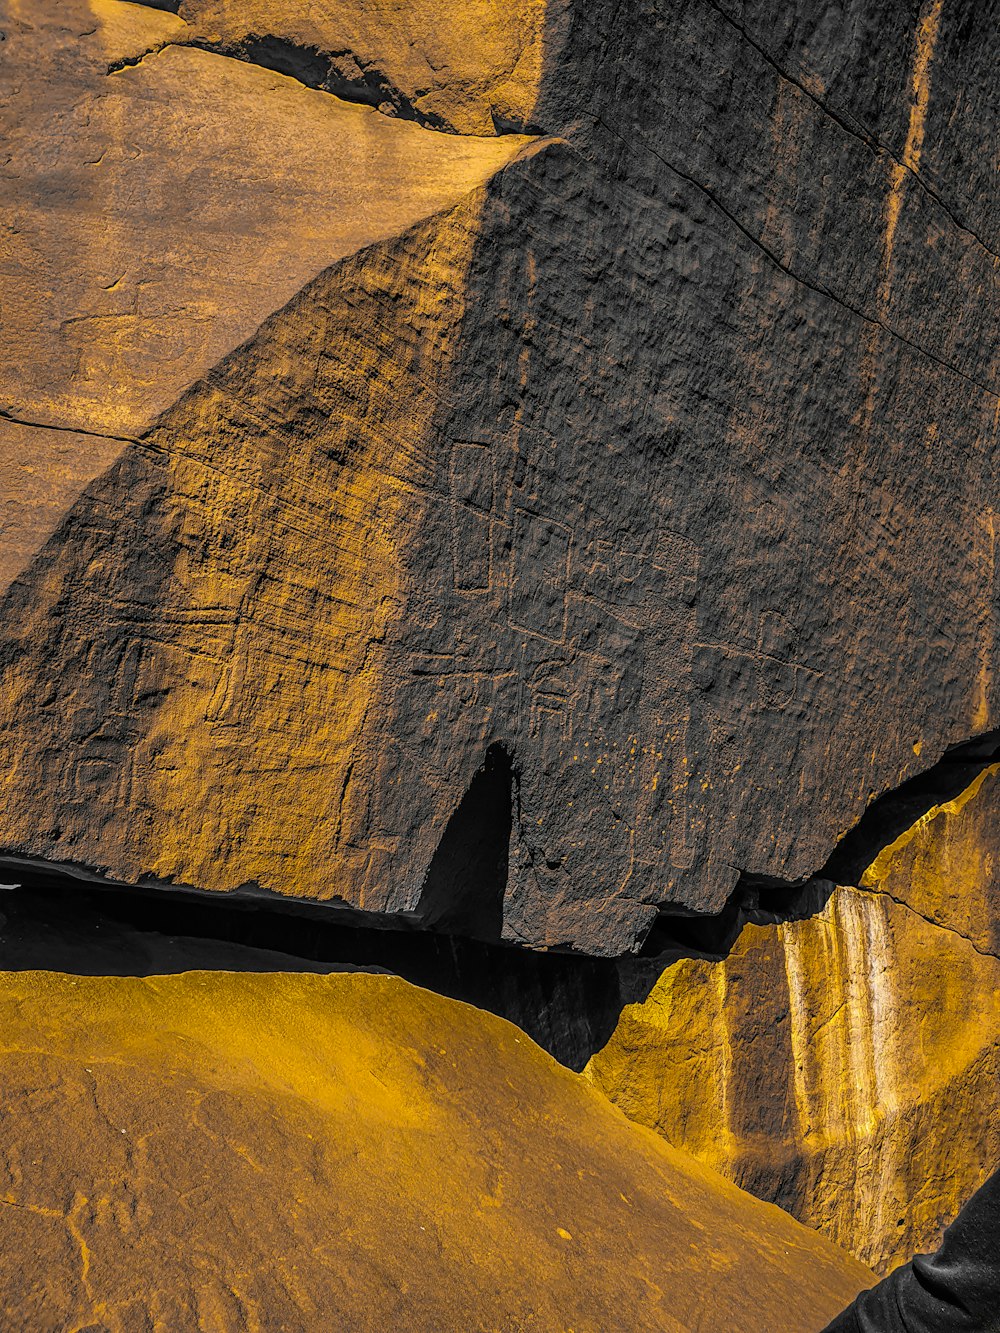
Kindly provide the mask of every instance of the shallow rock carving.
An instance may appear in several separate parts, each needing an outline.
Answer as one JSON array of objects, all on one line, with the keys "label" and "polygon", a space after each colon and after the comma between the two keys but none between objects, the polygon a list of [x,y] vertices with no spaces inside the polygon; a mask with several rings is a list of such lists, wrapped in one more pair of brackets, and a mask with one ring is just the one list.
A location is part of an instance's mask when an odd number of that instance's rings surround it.
[{"label": "shallow rock carving", "polygon": [[[871,801],[996,722],[996,239],[983,172],[994,121],[992,31],[982,10],[847,8],[817,27],[809,5],[581,3],[483,8],[479,41],[440,36],[438,8],[309,7],[308,25],[279,4],[182,3],[177,14],[105,0],[50,6],[25,0],[4,30],[17,129],[4,170],[13,293],[0,349],[12,463],[3,470],[7,591],[0,648],[0,848],[109,875],[227,891],[251,885],[420,923],[443,911],[428,873],[451,820],[497,746],[511,762],[509,875],[489,931],[520,944],[616,956],[638,948],[662,909],[718,913],[742,875],[798,881],[816,873]],[[336,55],[426,111],[422,124],[359,106],[254,62],[266,40]],[[497,100],[503,78],[518,82],[517,114]],[[77,433],[68,465],[53,427]]]}]

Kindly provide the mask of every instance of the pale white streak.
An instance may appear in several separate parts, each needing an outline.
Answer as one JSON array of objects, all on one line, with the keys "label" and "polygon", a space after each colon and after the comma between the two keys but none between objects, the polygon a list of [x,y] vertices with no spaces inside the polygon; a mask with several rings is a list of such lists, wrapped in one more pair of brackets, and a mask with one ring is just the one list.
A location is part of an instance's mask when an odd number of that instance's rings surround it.
[{"label": "pale white streak", "polygon": [[793,1062],[793,1080],[799,1140],[804,1142],[816,1128],[823,1129],[814,1123],[817,1116],[812,1104],[810,1085],[816,1086],[813,1068],[813,1056],[809,1027],[810,1006],[803,965],[799,923],[782,923],[778,930],[782,946],[789,1005],[790,1042]]},{"label": "pale white streak", "polygon": [[730,1036],[727,1020],[727,983],[725,966],[720,963],[715,965],[712,970],[715,1007],[713,1018],[713,1070],[716,1100],[719,1117],[719,1131],[716,1149],[718,1153],[717,1168],[725,1174],[731,1166],[731,1096],[732,1054]]},{"label": "pale white streak", "polygon": [[896,1077],[896,1040],[898,1025],[894,993],[888,906],[883,898],[873,895],[857,895],[862,901],[867,926],[868,978],[871,1015],[871,1038],[873,1045],[874,1101],[872,1109],[874,1118],[872,1156],[879,1160],[872,1162],[871,1183],[874,1187],[874,1236],[884,1235],[884,1212],[889,1205],[895,1206],[895,1188],[896,1168],[892,1123],[899,1104]]},{"label": "pale white streak", "polygon": [[837,912],[844,951],[843,983],[846,989],[846,1064],[848,1075],[843,1082],[848,1135],[855,1140],[870,1135],[874,1125],[875,1083],[873,1068],[874,1053],[867,959],[867,935],[864,918],[866,894],[840,893],[837,897]]}]

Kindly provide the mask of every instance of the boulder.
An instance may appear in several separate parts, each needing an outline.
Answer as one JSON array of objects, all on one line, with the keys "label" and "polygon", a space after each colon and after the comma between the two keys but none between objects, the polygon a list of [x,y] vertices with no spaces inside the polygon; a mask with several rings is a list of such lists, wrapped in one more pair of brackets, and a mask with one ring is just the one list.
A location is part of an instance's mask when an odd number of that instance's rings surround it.
[{"label": "boulder", "polygon": [[[660,914],[720,912],[743,875],[798,882],[816,873],[874,800],[997,723],[995,575],[997,239],[989,186],[996,34],[981,11],[844,10],[817,25],[810,5],[709,6],[582,0],[545,11],[532,125],[548,137],[466,137],[355,105],[260,65],[248,36],[340,48],[318,4],[307,36],[276,5],[191,4],[173,16],[150,12],[143,42],[115,0],[71,3],[8,36],[20,131],[4,173],[15,211],[6,237],[18,279],[2,346],[7,416],[77,433],[69,466],[42,430],[3,503],[12,538],[0,650],[0,846],[8,856],[114,879],[306,897],[435,929],[613,957],[639,948]],[[403,48],[464,87],[451,56],[430,55],[438,10],[414,8],[410,29],[366,6],[371,69],[388,69]],[[486,9],[472,101],[513,58],[524,9]]]},{"label": "boulder", "polygon": [[6,1261],[0,1279],[0,1309],[5,1326],[134,1328],[433,1329],[730,1330],[815,1333],[873,1277],[832,1244],[621,1117],[587,1082],[563,1069],[508,1023],[388,977],[193,973],[148,979],[75,978],[40,972],[0,975],[4,1044],[0,1065],[5,1135],[0,1160],[0,1219]]}]

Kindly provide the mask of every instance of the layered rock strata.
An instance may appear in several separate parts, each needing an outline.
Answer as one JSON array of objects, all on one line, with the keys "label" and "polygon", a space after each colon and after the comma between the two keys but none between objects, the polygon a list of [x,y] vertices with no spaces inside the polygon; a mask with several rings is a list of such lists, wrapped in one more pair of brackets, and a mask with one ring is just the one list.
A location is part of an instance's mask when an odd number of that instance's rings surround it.
[{"label": "layered rock strata", "polygon": [[699,1327],[816,1333],[873,1275],[830,1243],[635,1126],[506,1023],[389,978],[260,976],[195,973],[147,980],[82,979],[35,973],[0,977],[4,1146],[0,1159],[0,1222],[6,1261],[0,1276],[0,1309],[6,1327],[72,1328],[319,1328],[682,1330]]}]

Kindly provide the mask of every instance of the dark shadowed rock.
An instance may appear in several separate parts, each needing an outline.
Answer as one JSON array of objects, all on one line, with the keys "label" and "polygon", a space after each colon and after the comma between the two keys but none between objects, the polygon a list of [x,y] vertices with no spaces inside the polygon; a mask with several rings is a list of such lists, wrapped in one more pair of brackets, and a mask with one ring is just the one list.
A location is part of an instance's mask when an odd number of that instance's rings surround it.
[{"label": "dark shadowed rock", "polygon": [[[252,334],[242,325],[197,382],[84,491],[7,594],[0,659],[1,844],[21,854],[220,890],[247,884],[422,922],[446,918],[526,944],[616,955],[637,947],[661,909],[718,912],[742,873],[794,881],[815,872],[874,797],[932,763],[946,747],[995,727],[996,224],[982,156],[997,124],[991,59],[997,36],[983,8],[849,6],[818,21],[811,6],[587,2],[548,10],[534,121],[553,134],[514,158],[507,139],[470,141],[341,104],[389,154],[367,156],[370,198],[381,200],[416,156],[476,143],[474,163],[438,199],[378,221],[297,295],[268,288],[275,313]],[[167,79],[174,116],[187,86],[209,97],[215,79],[263,80],[276,89],[239,113],[290,97],[280,76],[222,56],[171,48],[106,78],[154,100]],[[490,870],[462,878],[440,848],[486,761],[499,752],[510,761],[510,794],[491,805]],[[280,167],[291,195],[316,174],[294,157],[292,129],[274,145],[254,135],[264,178]],[[188,266],[210,243],[184,212]],[[333,106],[334,98],[294,86],[295,107]],[[28,352],[20,384],[51,376]],[[226,208],[228,178],[213,158],[210,175]],[[496,876],[506,838],[507,884],[498,910]]]}]

